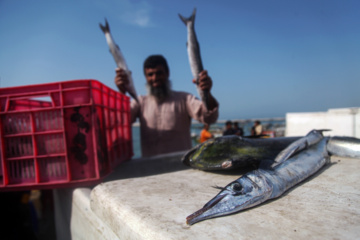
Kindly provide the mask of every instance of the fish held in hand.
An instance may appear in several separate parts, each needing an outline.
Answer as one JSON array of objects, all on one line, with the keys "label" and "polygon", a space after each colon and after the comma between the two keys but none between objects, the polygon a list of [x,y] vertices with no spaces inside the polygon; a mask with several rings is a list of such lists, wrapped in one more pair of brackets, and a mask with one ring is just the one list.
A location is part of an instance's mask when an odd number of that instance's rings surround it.
[{"label": "fish held in hand", "polygon": [[249,167],[255,167],[257,168],[263,163],[270,165],[273,163],[275,158],[282,150],[295,141],[299,139],[299,137],[284,137],[261,139],[240,137],[232,135],[211,139],[198,145],[189,151],[183,156],[182,161],[185,165],[202,170],[226,170]]},{"label": "fish held in hand", "polygon": [[194,25],[195,21],[196,9],[194,9],[192,14],[189,18],[183,17],[183,16],[179,14],[180,19],[181,19],[186,26],[187,28],[187,50],[189,59],[190,67],[193,76],[197,81],[197,90],[199,95],[201,99],[204,103],[207,109],[209,109],[209,91],[207,90],[201,90],[201,89],[198,83],[199,76],[200,72],[204,70],[200,53],[200,48],[195,31]]},{"label": "fish held in hand", "polygon": [[115,42],[110,32],[109,24],[108,23],[106,19],[105,20],[105,26],[101,24],[99,24],[100,27],[104,34],[111,53],[114,59],[117,66],[118,67],[122,69],[126,72],[128,80],[129,81],[126,87],[127,92],[138,102],[138,98],[136,92],[133,82],[132,76],[130,70],[129,70],[124,57],[119,47]]}]

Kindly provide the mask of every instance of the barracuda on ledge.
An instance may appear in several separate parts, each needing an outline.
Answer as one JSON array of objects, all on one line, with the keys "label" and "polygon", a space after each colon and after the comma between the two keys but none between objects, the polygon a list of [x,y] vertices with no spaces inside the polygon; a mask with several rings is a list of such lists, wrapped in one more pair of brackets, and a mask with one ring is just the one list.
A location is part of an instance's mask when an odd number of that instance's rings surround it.
[{"label": "barracuda on ledge", "polygon": [[299,139],[291,144],[281,152],[279,154],[270,168],[253,170],[245,174],[225,187],[212,199],[200,209],[186,218],[187,224],[191,225],[204,220],[238,212],[248,208],[256,206],[268,200],[280,197],[284,192],[312,175],[322,168],[329,160],[331,155],[335,155],[341,157],[347,157],[360,158],[360,139],[347,137],[323,137],[322,132],[327,130],[313,130],[304,137]]}]

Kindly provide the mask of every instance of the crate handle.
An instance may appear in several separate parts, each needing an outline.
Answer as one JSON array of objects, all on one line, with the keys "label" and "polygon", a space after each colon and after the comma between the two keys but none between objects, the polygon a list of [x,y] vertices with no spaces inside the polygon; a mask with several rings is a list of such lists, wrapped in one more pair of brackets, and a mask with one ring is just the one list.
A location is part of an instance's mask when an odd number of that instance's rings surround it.
[{"label": "crate handle", "polygon": [[[34,94],[29,94],[22,96],[16,96],[8,97],[6,101],[5,110],[5,112],[10,111],[11,111],[11,106],[16,106],[15,101],[24,100],[24,105],[26,100],[28,101],[28,105],[33,107],[31,108],[33,109],[47,107],[55,107],[55,102],[53,97],[51,93],[47,93],[41,94],[38,93]],[[47,102],[48,106],[45,106]]]}]

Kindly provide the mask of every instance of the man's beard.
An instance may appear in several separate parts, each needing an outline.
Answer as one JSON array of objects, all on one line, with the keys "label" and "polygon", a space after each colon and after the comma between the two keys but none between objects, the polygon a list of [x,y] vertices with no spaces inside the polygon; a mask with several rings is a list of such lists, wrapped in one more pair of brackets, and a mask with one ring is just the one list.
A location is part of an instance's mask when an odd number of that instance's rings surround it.
[{"label": "man's beard", "polygon": [[170,95],[171,89],[171,84],[170,80],[165,81],[162,85],[158,87],[154,87],[147,83],[146,84],[148,91],[149,95],[154,96],[157,101],[158,102],[162,102]]}]

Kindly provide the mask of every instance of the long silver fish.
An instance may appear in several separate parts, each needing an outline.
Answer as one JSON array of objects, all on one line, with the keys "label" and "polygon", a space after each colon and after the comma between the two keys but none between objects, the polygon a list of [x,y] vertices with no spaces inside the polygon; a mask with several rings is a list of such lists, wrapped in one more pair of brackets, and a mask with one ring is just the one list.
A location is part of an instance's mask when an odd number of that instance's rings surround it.
[{"label": "long silver fish", "polygon": [[196,146],[190,150],[183,156],[182,161],[185,165],[202,170],[226,170],[249,167],[254,167],[258,168],[262,163],[269,165],[273,164],[275,157],[284,149],[289,145],[299,139],[301,137],[288,137],[268,138],[264,139],[260,138],[246,138],[233,135],[224,136],[209,140]]},{"label": "long silver fish", "polygon": [[[189,59],[190,67],[194,79],[198,80],[199,76],[199,73],[204,70],[201,58],[200,52],[200,48],[196,35],[194,25],[195,20],[196,8],[193,11],[192,15],[188,18],[186,18],[179,14],[180,19],[183,21],[187,28],[187,50]],[[207,109],[209,109],[208,100],[209,91],[205,91],[200,89],[199,85],[197,83],[197,90],[199,95],[201,99],[204,103]]]},{"label": "long silver fish", "polygon": [[[328,162],[332,151],[328,151],[327,145],[331,138],[323,137],[321,131],[313,130],[309,134],[290,145],[282,152],[273,167],[268,169],[260,169],[249,172],[226,186],[212,199],[199,210],[187,217],[186,222],[191,225],[200,221],[237,212],[260,204],[270,199],[277,198],[290,188],[294,186],[315,173],[320,169]],[[356,151],[346,146],[340,146],[341,152],[337,151],[335,155],[340,156],[345,156],[350,155],[360,157],[360,151]],[[335,140],[332,146],[337,146]],[[303,144],[307,142],[307,147]],[[296,150],[294,152],[294,145]]]},{"label": "long silver fish", "polygon": [[352,137],[345,137],[333,136],[335,137],[330,137],[330,138],[327,145],[327,151],[332,155],[343,157],[356,158],[360,158],[360,139]]},{"label": "long silver fish", "polygon": [[105,27],[101,24],[99,24],[100,27],[104,34],[111,53],[118,67],[123,69],[126,72],[129,82],[126,89],[129,94],[138,102],[136,91],[134,87],[133,81],[132,77],[122,53],[121,52],[119,47],[115,42],[110,32],[109,24],[108,23],[106,19],[105,20]]}]

